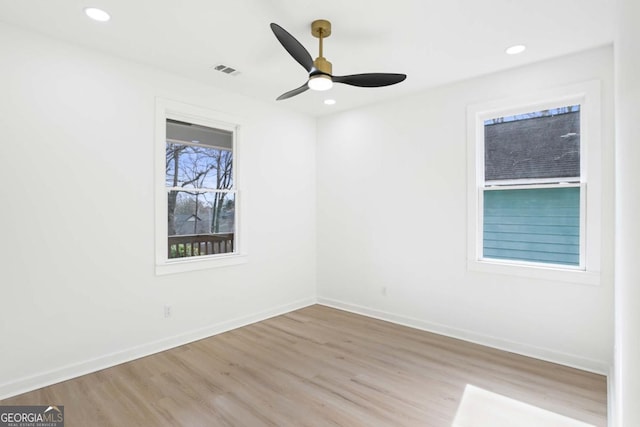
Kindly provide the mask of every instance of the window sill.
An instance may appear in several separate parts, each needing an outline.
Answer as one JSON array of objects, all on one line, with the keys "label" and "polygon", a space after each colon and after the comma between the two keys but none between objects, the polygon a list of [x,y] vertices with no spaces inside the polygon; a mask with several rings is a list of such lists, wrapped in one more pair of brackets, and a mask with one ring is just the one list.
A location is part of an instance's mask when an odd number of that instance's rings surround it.
[{"label": "window sill", "polygon": [[471,271],[495,274],[499,274],[532,279],[537,279],[588,285],[592,285],[596,286],[600,284],[601,277],[599,272],[566,269],[540,266],[521,265],[504,263],[487,261],[467,260],[467,270]]},{"label": "window sill", "polygon": [[248,256],[245,254],[230,254],[228,255],[211,257],[207,258],[196,257],[187,259],[183,258],[174,260],[169,260],[162,263],[157,263],[155,269],[156,275],[163,275],[217,268],[235,265],[244,264],[248,262]]}]

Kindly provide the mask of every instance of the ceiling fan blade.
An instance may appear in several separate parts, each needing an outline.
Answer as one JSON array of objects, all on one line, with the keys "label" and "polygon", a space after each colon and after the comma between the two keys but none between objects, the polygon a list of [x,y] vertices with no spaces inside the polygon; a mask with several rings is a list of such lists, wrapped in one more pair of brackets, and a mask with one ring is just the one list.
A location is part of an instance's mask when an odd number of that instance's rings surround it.
[{"label": "ceiling fan blade", "polygon": [[308,88],[308,84],[304,83],[303,85],[297,88],[287,92],[279,96],[276,100],[282,100],[290,98],[304,92],[309,89]]},{"label": "ceiling fan blade", "polygon": [[296,61],[302,65],[308,72],[312,71],[314,67],[313,60],[311,56],[301,43],[296,40],[291,34],[275,23],[271,23],[270,26],[274,34],[282,45]]},{"label": "ceiling fan blade", "polygon": [[405,74],[387,73],[367,73],[363,74],[358,74],[343,76],[333,76],[332,78],[333,82],[340,83],[361,87],[379,87],[392,85],[403,81],[407,78]]}]

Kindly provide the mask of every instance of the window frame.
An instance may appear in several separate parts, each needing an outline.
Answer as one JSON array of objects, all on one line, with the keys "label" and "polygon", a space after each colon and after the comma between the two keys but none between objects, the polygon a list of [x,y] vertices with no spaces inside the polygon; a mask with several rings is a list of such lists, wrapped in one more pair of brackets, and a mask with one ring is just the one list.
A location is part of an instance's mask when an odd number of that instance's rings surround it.
[{"label": "window frame", "polygon": [[[601,233],[601,118],[600,81],[592,81],[569,86],[539,91],[533,94],[471,105],[467,107],[467,204],[468,208],[467,270],[524,277],[595,285],[600,283]],[[574,266],[488,258],[483,258],[483,196],[485,191],[495,191],[524,188],[559,188],[568,186],[580,186],[580,265]],[[568,184],[554,181],[568,181],[572,178],[547,180],[543,179],[501,181],[494,187],[485,187],[484,164],[484,122],[488,119],[515,115],[575,104],[580,104],[580,178]]]},{"label": "window frame", "polygon": [[[169,274],[227,266],[247,263],[247,249],[245,234],[243,228],[243,198],[240,191],[241,177],[238,158],[238,141],[240,137],[241,120],[236,117],[208,109],[158,97],[156,101],[155,135],[155,270],[157,275]],[[233,187],[232,191],[235,196],[235,208],[234,251],[229,253],[186,257],[168,258],[168,226],[167,222],[168,212],[168,190],[171,188],[166,186],[166,119],[171,119],[232,132],[233,136],[232,152],[233,156]],[[218,190],[226,193],[230,190]]]}]

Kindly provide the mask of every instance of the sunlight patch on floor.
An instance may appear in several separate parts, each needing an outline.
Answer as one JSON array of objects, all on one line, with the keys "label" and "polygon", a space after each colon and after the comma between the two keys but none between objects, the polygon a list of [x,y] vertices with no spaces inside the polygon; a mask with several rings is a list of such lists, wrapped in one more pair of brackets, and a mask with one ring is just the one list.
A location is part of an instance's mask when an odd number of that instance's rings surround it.
[{"label": "sunlight patch on floor", "polygon": [[452,427],[595,427],[589,424],[536,407],[517,400],[513,399],[467,384]]}]

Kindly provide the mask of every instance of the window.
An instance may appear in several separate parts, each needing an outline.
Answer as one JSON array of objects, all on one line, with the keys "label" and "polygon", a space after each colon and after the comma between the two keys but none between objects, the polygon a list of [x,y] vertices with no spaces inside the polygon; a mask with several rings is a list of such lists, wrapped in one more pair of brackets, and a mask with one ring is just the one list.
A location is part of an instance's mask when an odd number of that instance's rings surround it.
[{"label": "window", "polygon": [[235,242],[235,191],[233,177],[233,132],[170,119],[166,119],[166,178],[168,230],[168,258],[214,255],[234,252]]},{"label": "window", "polygon": [[580,241],[584,234],[584,229],[581,225],[584,213],[580,208],[581,193],[580,172],[580,105],[567,106],[505,117],[496,117],[484,120],[484,182],[480,189],[483,206],[482,219],[482,259],[509,260],[582,267]]},{"label": "window", "polygon": [[549,99],[530,99],[512,108],[508,102],[469,107],[469,150],[470,154],[469,195],[469,265],[471,269],[528,276],[545,277],[555,279],[595,283],[599,274],[599,165],[594,155],[599,151],[599,92],[597,83],[584,85],[578,92],[555,91]]},{"label": "window", "polygon": [[237,185],[237,165],[236,144],[238,125],[225,121],[220,114],[196,107],[165,100],[158,100],[156,122],[156,174],[158,185],[156,207],[156,272],[161,274],[240,263],[239,200]]}]

